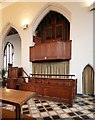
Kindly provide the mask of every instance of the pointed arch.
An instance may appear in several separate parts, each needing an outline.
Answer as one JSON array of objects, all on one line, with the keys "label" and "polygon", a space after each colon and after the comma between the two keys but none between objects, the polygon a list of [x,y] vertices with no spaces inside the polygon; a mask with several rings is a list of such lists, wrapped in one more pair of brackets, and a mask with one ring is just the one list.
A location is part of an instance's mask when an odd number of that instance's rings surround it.
[{"label": "pointed arch", "polygon": [[[13,60],[12,59],[13,62],[12,63],[15,63],[13,65],[19,66],[21,63],[21,41],[22,43],[21,38],[19,32],[15,26],[13,24],[9,23],[3,28],[2,33],[2,40],[1,45],[2,59],[2,69],[4,66],[4,49],[7,43],[7,42],[11,42],[14,46],[15,50],[15,55],[14,53]],[[17,32],[17,34],[13,35],[13,34],[8,36],[8,34],[11,30],[13,27]],[[17,39],[18,41],[18,42],[14,40]],[[12,62],[8,62],[9,63],[10,63]],[[19,53],[18,51],[19,49]],[[8,64],[7,65],[8,67]]]},{"label": "pointed arch", "polygon": [[83,90],[83,94],[94,95],[94,71],[93,67],[89,64],[87,64],[84,68],[82,74],[82,84]]},{"label": "pointed arch", "polygon": [[54,3],[50,3],[52,2],[49,3],[40,10],[39,13],[38,13],[33,21],[31,27],[32,25],[32,32],[34,33],[37,27],[43,18],[52,10],[61,14],[67,18],[70,23],[71,19],[71,13],[68,9],[61,5],[57,3],[58,4]]},{"label": "pointed arch", "polygon": [[84,67],[83,72],[87,67],[88,69],[88,67],[92,69],[93,71],[94,73],[94,71],[93,67],[89,64],[88,64]]},{"label": "pointed arch", "polygon": [[[2,49],[4,49],[4,44],[3,43],[5,38],[7,34],[10,30],[12,28],[13,28],[17,31],[19,36],[20,36],[20,33],[17,28],[16,26],[11,23],[7,23],[4,27],[1,34],[3,35],[1,35],[2,37]],[[21,38],[22,37],[20,37],[20,38]]]}]

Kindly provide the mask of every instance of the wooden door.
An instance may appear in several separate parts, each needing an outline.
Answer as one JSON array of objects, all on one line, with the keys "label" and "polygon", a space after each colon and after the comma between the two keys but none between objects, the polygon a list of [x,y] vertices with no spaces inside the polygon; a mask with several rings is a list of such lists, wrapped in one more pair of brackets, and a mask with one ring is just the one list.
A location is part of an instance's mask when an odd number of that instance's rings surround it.
[{"label": "wooden door", "polygon": [[94,71],[92,67],[88,64],[83,70],[82,77],[82,84],[83,90],[83,94],[89,95],[93,95],[94,93]]}]

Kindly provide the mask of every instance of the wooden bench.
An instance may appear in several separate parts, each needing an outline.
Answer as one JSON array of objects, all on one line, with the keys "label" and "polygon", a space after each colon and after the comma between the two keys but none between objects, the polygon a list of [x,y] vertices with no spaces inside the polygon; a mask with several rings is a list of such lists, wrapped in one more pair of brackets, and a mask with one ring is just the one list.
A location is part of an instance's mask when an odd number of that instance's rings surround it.
[{"label": "wooden bench", "polygon": [[[15,115],[15,111],[12,111],[5,109],[0,108],[1,120],[16,120]],[[21,120],[33,120],[32,116],[23,114],[21,114]]]}]

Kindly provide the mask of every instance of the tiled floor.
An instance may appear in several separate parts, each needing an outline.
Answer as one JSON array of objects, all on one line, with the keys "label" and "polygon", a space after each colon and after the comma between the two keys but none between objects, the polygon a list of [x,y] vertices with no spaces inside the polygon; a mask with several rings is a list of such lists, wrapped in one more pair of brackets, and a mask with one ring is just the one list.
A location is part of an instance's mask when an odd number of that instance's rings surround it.
[{"label": "tiled floor", "polygon": [[[26,104],[22,106],[22,113],[27,114],[28,114],[32,115],[35,120],[62,120],[60,119],[65,120],[95,120],[95,98],[90,96],[85,96],[83,97],[77,97],[73,105],[73,107],[66,106],[66,105],[60,102],[56,102],[43,99],[39,98],[33,98],[29,100]],[[2,106],[5,107],[7,109],[9,109],[14,110],[13,106],[9,105]]]}]

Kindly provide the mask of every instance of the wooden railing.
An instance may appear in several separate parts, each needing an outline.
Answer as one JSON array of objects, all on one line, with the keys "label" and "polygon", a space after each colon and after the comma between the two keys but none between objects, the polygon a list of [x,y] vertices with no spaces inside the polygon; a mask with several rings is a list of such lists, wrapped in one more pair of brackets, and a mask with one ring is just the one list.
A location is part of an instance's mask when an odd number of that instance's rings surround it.
[{"label": "wooden railing", "polygon": [[28,77],[30,77],[24,69],[22,66],[22,72]]},{"label": "wooden railing", "polygon": [[75,75],[71,75],[65,74],[66,75],[60,74],[31,74],[30,73],[31,77],[35,77],[48,78],[62,78],[62,77],[66,78],[70,78],[71,79],[73,77],[75,77]]}]

